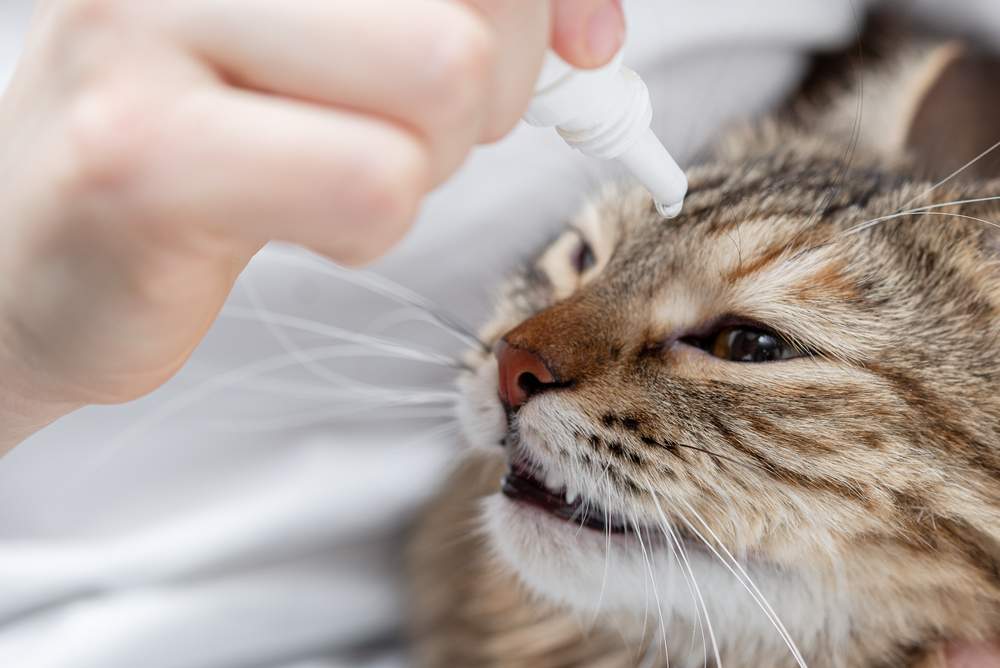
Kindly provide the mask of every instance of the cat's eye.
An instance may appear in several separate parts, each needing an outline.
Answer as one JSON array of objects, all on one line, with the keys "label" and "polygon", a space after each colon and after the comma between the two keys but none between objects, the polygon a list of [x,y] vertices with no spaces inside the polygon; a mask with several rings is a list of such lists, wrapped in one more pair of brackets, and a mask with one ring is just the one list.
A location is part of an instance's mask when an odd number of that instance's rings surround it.
[{"label": "cat's eye", "polygon": [[749,363],[761,363],[791,359],[804,356],[804,352],[773,332],[752,326],[726,326],[705,337],[690,338],[684,339],[685,342],[701,348],[718,358],[729,361]]},{"label": "cat's eye", "polygon": [[592,247],[585,239],[581,239],[579,243],[573,252],[572,259],[573,266],[578,274],[582,274],[592,268],[596,263],[596,256]]}]

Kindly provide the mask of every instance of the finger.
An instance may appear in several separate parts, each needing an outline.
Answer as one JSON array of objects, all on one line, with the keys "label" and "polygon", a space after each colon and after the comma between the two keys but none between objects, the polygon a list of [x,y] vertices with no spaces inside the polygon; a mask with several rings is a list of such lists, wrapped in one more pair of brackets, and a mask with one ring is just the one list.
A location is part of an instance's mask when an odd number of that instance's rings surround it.
[{"label": "finger", "polygon": [[268,0],[203,0],[161,9],[178,39],[239,86],[384,117],[424,135],[434,157],[433,174],[436,181],[453,171],[481,134],[494,67],[493,32],[480,14],[461,4],[439,0],[364,0],[298,0],[281,4]]},{"label": "finger", "polygon": [[132,165],[124,190],[147,225],[186,225],[192,232],[252,249],[271,238],[301,244],[346,264],[366,263],[384,253],[405,234],[426,191],[429,171],[425,146],[414,136],[393,125],[359,115],[238,91],[207,89],[178,102],[159,125],[156,137],[150,137],[143,158]]},{"label": "finger", "polygon": [[589,68],[598,67],[607,63],[621,48],[624,43],[625,29],[624,16],[620,0],[553,0],[553,21],[552,44],[554,50],[566,61],[579,67]]},{"label": "finger", "polygon": [[951,645],[946,649],[947,668],[1000,668],[1000,643],[965,643]]},{"label": "finger", "polygon": [[491,26],[495,36],[494,47],[496,54],[488,97],[490,102],[479,139],[484,142],[495,141],[506,135],[516,124],[528,106],[545,52],[549,45],[551,12],[548,2],[537,0],[466,0],[481,13]]}]

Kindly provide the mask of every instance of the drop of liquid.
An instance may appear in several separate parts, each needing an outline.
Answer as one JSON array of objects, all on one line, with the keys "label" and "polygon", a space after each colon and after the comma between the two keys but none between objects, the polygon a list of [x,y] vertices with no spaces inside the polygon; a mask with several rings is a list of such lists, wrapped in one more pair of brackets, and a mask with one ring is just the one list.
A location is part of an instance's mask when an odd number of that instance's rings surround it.
[{"label": "drop of liquid", "polygon": [[680,213],[683,207],[683,200],[672,204],[659,201],[655,201],[655,207],[658,213],[668,219],[676,218]]}]

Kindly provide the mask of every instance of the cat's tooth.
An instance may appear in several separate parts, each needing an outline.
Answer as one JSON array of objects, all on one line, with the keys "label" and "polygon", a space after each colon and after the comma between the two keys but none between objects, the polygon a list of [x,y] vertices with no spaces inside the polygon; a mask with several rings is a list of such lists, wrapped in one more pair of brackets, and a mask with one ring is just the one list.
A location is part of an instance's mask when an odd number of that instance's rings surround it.
[{"label": "cat's tooth", "polygon": [[566,493],[565,497],[567,504],[571,505],[576,502],[580,495],[578,490],[570,484],[567,484]]},{"label": "cat's tooth", "polygon": [[566,485],[565,477],[558,471],[548,471],[546,474],[546,483],[551,490],[556,491],[563,489]]}]

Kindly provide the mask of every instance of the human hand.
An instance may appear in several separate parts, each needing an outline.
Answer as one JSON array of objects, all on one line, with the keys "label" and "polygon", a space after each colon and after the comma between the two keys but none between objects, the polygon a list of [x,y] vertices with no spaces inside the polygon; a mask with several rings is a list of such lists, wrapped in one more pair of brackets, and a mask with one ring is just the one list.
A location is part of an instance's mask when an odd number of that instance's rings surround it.
[{"label": "human hand", "polygon": [[918,668],[1000,668],[1000,643],[990,642],[955,642],[936,646],[917,663]]},{"label": "human hand", "polygon": [[240,271],[266,241],[278,239],[302,244],[347,264],[363,263],[381,254],[405,233],[425,193],[456,170],[474,143],[498,139],[512,127],[525,109],[547,45],[579,67],[606,63],[621,44],[623,25],[618,0],[409,0],[293,0],[178,0],[168,3],[127,0],[49,0],[40,3],[22,62],[0,106],[0,197],[5,213],[0,239],[0,452],[75,405],[128,401],[158,387],[183,364],[215,318]]},{"label": "human hand", "polygon": [[954,644],[944,650],[945,668],[1000,668],[1000,643],[967,643],[965,644]]}]

